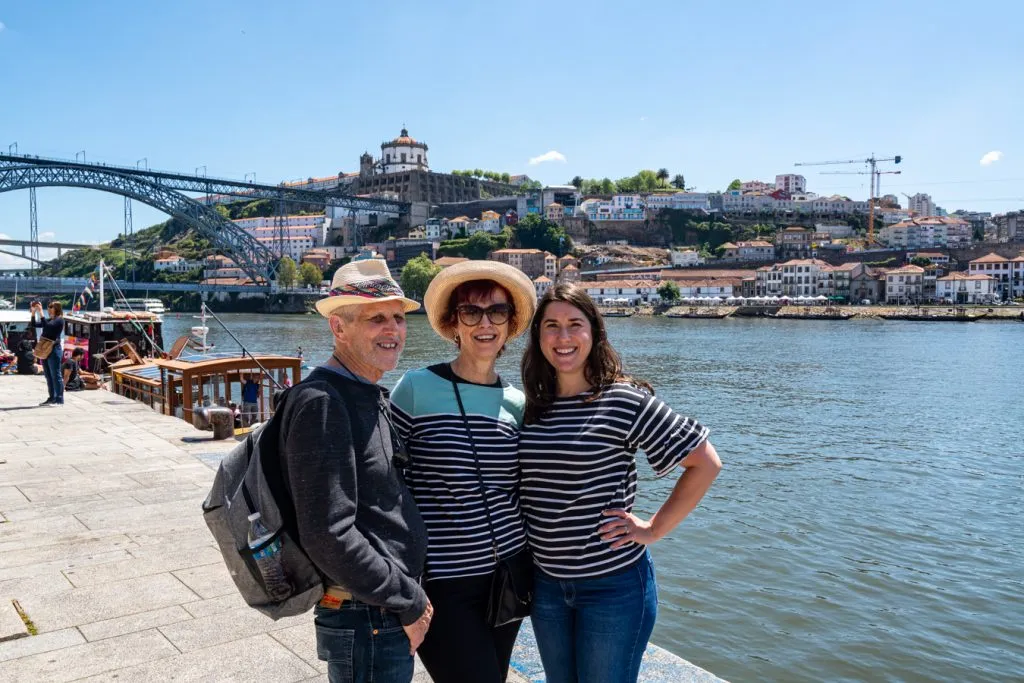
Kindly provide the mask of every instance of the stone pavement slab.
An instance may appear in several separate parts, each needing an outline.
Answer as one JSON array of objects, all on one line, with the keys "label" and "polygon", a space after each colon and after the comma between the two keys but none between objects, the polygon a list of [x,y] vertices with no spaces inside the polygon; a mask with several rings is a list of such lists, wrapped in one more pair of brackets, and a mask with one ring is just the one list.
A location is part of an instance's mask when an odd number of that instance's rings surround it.
[{"label": "stone pavement slab", "polygon": [[14,606],[13,601],[4,597],[4,593],[0,593],[0,642],[5,642],[27,637],[29,633],[26,625]]},{"label": "stone pavement slab", "polygon": [[[218,461],[236,442],[217,442],[178,419],[157,414],[148,407],[105,391],[68,393],[64,408],[35,407],[46,391],[42,377],[0,376],[0,474],[0,607],[16,598],[40,633],[0,643],[0,681],[306,681],[326,681],[326,665],[317,659],[312,614],[274,621],[247,607],[233,586],[199,507],[209,488]],[[652,646],[645,659],[643,680],[712,682],[718,679]],[[544,681],[529,622],[525,623],[516,647],[509,682]],[[431,683],[418,659],[415,683]]]}]

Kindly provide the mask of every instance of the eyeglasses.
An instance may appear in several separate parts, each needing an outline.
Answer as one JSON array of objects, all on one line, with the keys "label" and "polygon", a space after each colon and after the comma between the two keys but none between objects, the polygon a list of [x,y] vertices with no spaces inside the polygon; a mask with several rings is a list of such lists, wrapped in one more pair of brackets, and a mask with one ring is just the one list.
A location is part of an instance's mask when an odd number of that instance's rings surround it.
[{"label": "eyeglasses", "polygon": [[491,323],[498,325],[507,323],[514,309],[508,303],[500,303],[491,305],[485,309],[479,306],[468,304],[459,305],[456,310],[460,321],[467,326],[474,326],[480,323],[485,312]]}]

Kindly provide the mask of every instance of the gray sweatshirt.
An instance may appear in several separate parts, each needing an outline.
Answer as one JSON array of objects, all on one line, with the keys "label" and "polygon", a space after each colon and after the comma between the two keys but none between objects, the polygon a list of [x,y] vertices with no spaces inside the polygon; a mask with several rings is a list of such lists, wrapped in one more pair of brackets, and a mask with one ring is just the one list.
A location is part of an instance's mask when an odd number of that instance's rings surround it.
[{"label": "gray sweatshirt", "polygon": [[393,465],[391,431],[380,407],[387,404],[387,390],[377,385],[359,382],[318,368],[291,390],[282,410],[280,445],[286,483],[295,502],[299,543],[330,584],[346,588],[358,600],[395,612],[406,626],[416,621],[426,608],[427,598],[418,581],[423,571],[427,540],[426,528],[400,471]]}]

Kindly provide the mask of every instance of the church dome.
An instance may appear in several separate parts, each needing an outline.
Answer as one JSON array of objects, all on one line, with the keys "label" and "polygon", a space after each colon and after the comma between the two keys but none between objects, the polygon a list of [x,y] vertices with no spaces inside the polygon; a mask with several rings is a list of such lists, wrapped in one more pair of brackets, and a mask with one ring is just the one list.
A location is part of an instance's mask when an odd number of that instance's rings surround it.
[{"label": "church dome", "polygon": [[381,147],[406,146],[419,147],[427,150],[427,145],[410,137],[406,128],[402,128],[399,136],[389,142],[382,143]]}]

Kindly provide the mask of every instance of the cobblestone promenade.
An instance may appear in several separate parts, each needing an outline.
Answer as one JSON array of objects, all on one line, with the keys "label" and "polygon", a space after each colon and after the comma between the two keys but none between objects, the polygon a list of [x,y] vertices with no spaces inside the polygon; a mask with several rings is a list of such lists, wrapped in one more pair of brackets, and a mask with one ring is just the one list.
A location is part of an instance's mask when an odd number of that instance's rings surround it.
[{"label": "cobblestone promenade", "polygon": [[[200,505],[210,485],[216,462],[235,442],[216,442],[179,419],[159,415],[144,405],[102,391],[67,393],[65,407],[36,407],[47,394],[43,377],[0,376],[0,681],[326,681],[326,665],[317,659],[311,613],[275,622],[248,608],[237,594],[201,516]],[[720,680],[652,646],[645,661],[644,681],[715,681]],[[510,681],[543,681],[530,630],[523,628]],[[14,600],[37,634],[29,636]],[[421,670],[416,681],[430,681]]]}]

